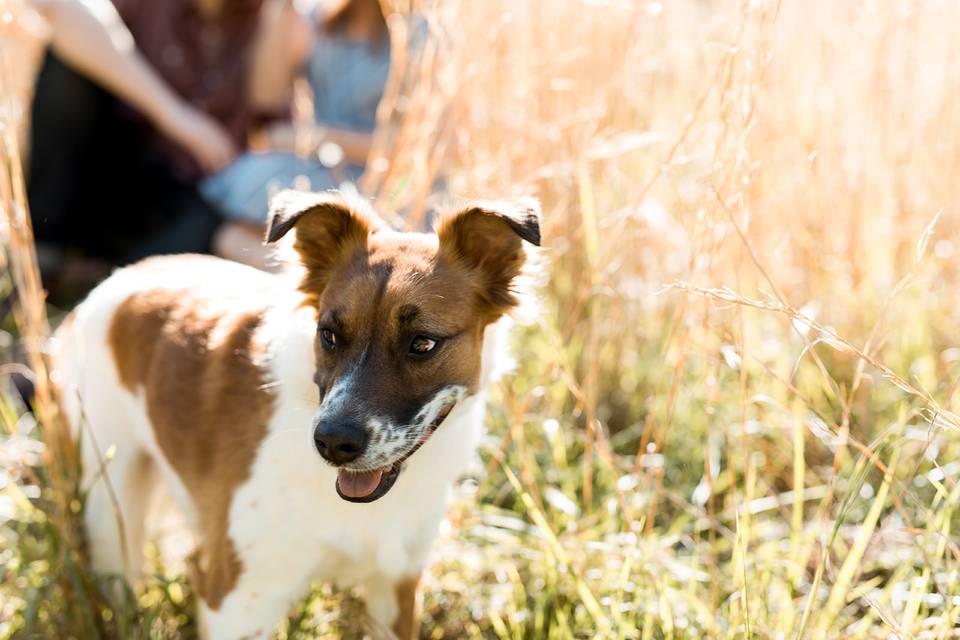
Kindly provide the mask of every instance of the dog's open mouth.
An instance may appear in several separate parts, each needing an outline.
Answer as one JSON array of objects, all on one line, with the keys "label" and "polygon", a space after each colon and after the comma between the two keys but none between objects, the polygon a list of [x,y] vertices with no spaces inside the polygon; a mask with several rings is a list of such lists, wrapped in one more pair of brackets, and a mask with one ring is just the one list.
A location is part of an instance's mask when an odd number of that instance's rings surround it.
[{"label": "dog's open mouth", "polygon": [[452,402],[443,408],[434,420],[423,432],[419,440],[412,449],[403,456],[391,464],[377,469],[365,471],[353,471],[343,468],[339,468],[336,483],[336,489],[339,496],[346,501],[358,503],[367,503],[375,501],[388,493],[395,483],[403,468],[403,464],[427,441],[453,409],[456,402]]}]

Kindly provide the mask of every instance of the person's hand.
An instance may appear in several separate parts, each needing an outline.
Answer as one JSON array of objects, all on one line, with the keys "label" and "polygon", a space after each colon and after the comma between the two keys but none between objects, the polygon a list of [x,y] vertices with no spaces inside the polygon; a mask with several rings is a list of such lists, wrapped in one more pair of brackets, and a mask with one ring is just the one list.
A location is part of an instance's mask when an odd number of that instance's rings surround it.
[{"label": "person's hand", "polygon": [[267,126],[265,130],[268,146],[271,150],[278,151],[295,151],[297,147],[297,135],[295,127],[291,123],[285,122],[276,122]]},{"label": "person's hand", "polygon": [[328,130],[320,126],[304,124],[298,125],[286,122],[278,122],[268,126],[266,130],[267,144],[270,149],[276,151],[288,151],[304,157],[313,157],[326,139]]},{"label": "person's hand", "polygon": [[234,143],[222,125],[206,114],[188,105],[182,105],[175,109],[163,129],[168,136],[188,151],[206,173],[214,173],[225,167],[236,158],[238,151]]}]

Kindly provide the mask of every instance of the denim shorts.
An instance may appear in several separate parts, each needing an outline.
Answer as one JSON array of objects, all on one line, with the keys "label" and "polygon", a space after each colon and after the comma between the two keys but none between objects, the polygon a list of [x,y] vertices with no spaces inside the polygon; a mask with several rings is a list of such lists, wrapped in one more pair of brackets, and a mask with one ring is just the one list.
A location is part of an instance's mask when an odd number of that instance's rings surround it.
[{"label": "denim shorts", "polygon": [[344,181],[356,180],[362,173],[362,167],[349,166],[337,171],[337,175],[318,160],[302,157],[286,152],[249,152],[240,156],[230,165],[216,174],[204,178],[199,185],[200,194],[228,220],[265,225],[268,212],[269,198],[278,191],[289,188],[311,191],[322,191],[341,187]]}]

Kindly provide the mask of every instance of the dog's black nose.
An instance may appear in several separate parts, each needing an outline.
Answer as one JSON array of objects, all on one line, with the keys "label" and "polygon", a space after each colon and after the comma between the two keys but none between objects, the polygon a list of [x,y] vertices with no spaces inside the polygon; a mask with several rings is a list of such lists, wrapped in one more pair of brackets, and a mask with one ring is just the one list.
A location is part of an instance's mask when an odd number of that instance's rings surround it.
[{"label": "dog's black nose", "polygon": [[321,456],[330,462],[337,465],[345,464],[357,459],[365,450],[368,438],[365,428],[362,424],[346,421],[337,421],[335,422],[322,422],[317,425],[314,432],[315,445]]}]

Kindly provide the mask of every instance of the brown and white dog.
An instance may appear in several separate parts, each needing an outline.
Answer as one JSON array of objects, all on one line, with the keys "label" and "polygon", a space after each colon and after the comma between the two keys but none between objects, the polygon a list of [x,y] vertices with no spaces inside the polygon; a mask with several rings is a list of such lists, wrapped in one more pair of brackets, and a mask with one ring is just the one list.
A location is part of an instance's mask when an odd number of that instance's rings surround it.
[{"label": "brown and white dog", "polygon": [[[68,420],[79,433],[88,496],[86,522],[94,570],[138,577],[147,510],[161,482],[185,513],[198,545],[192,580],[200,596],[202,634],[216,639],[266,637],[315,579],[361,589],[371,617],[403,638],[414,633],[414,591],[444,512],[448,488],[473,460],[484,417],[484,392],[503,358],[502,319],[519,302],[514,288],[527,260],[523,241],[540,244],[539,215],[535,202],[480,202],[442,219],[436,234],[399,233],[337,195],[286,191],[274,198],[266,239],[273,243],[292,230],[303,277],[293,280],[211,257],[181,256],[154,258],[116,272],[90,294],[58,333],[54,353]],[[109,488],[122,513],[122,536]]]}]

